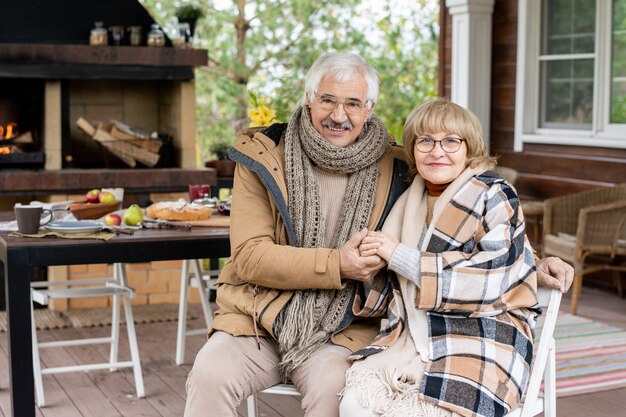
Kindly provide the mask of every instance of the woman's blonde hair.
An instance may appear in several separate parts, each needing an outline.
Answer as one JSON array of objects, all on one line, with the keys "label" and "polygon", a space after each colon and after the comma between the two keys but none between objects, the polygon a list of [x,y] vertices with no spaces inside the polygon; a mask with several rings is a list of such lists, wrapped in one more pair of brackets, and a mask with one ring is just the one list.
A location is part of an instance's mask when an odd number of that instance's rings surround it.
[{"label": "woman's blonde hair", "polygon": [[443,131],[452,134],[456,134],[463,138],[467,148],[467,156],[466,167],[475,167],[482,164],[492,167],[496,166],[496,159],[490,156],[484,141],[481,124],[475,114],[459,105],[452,102],[445,98],[436,98],[427,101],[413,109],[409,115],[403,129],[403,141],[409,164],[409,180],[413,179],[417,173],[416,163],[414,155],[414,145],[419,136],[426,133],[430,134]]}]

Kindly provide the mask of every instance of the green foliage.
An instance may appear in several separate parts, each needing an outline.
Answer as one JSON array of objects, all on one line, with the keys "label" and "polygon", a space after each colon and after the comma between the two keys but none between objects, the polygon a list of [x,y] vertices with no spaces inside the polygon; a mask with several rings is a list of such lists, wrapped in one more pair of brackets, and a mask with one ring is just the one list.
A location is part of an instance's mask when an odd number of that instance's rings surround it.
[{"label": "green foliage", "polygon": [[418,104],[430,97],[437,96],[438,42],[438,6],[432,2],[421,0],[416,8],[405,7],[400,10],[392,9],[389,1],[376,25],[380,32],[380,38],[376,43],[377,47],[364,43],[359,46],[358,52],[376,68],[379,73],[381,83],[379,98],[374,111],[383,121],[392,135],[400,142],[404,123],[410,111]]},{"label": "green foliage", "polygon": [[[405,118],[414,106],[428,97],[437,95],[437,76],[438,0],[390,0],[371,2],[356,0],[325,0],[321,2],[298,0],[240,0],[231,2],[217,1],[202,3],[207,16],[198,23],[193,46],[209,50],[209,66],[196,71],[196,114],[200,163],[211,156],[210,144],[222,141],[233,143],[238,129],[247,126],[248,89],[270,99],[278,120],[288,122],[303,94],[303,84],[306,73],[315,60],[327,51],[358,52],[378,70],[381,81],[380,95],[374,110],[395,137],[400,139]],[[175,9],[181,5],[181,0],[140,0],[166,30],[175,31]]]},{"label": "green foliage", "polygon": [[187,21],[201,19],[204,15],[204,11],[200,7],[193,4],[185,4],[178,6],[175,10],[175,15],[179,21]]},{"label": "green foliage", "polygon": [[232,145],[231,141],[226,138],[220,138],[222,139],[217,139],[209,144],[208,143],[207,149],[210,154],[214,155],[215,159],[224,160],[228,159],[228,153]]},{"label": "green foliage", "polygon": [[612,99],[611,106],[611,118],[610,123],[626,123],[626,95],[617,93]]}]

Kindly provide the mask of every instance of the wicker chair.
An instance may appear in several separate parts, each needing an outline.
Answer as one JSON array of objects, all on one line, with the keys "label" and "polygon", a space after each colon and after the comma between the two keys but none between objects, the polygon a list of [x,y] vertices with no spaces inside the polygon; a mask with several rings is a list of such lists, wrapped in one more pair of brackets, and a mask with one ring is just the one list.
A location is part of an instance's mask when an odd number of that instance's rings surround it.
[{"label": "wicker chair", "polygon": [[583,275],[602,270],[611,270],[620,298],[622,294],[620,271],[626,271],[623,262],[626,256],[626,182],[614,187],[600,188],[546,200],[544,213],[543,250],[544,256],[557,256],[573,265],[575,272],[572,294],[572,313],[576,315],[578,300],[581,294]]}]

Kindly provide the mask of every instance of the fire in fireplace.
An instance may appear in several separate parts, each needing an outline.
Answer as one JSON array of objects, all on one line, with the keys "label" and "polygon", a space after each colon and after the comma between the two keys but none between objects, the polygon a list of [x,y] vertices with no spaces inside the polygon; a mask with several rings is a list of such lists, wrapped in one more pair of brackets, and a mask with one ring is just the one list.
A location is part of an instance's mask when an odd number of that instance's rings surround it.
[{"label": "fire in fireplace", "polygon": [[4,146],[7,145],[12,145],[14,138],[17,134],[17,123],[13,122],[9,122],[6,126],[6,128],[0,124],[0,154],[8,154],[12,152],[11,146]]},{"label": "fire in fireplace", "polygon": [[1,79],[0,84],[0,169],[7,168],[36,168],[43,167],[44,159],[43,146],[43,120],[44,84],[42,80],[22,79]]}]

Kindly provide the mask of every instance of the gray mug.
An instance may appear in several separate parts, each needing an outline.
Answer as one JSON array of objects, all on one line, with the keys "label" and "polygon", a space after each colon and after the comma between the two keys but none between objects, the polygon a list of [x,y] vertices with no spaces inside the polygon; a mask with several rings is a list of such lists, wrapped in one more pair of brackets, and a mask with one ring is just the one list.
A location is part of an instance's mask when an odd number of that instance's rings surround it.
[{"label": "gray mug", "polygon": [[[48,209],[44,209],[40,206],[20,205],[14,205],[14,213],[17,221],[18,231],[24,234],[34,234],[38,233],[40,226],[47,224],[53,219],[52,211]],[[42,220],[42,215],[47,215],[49,216],[47,220]]]}]

